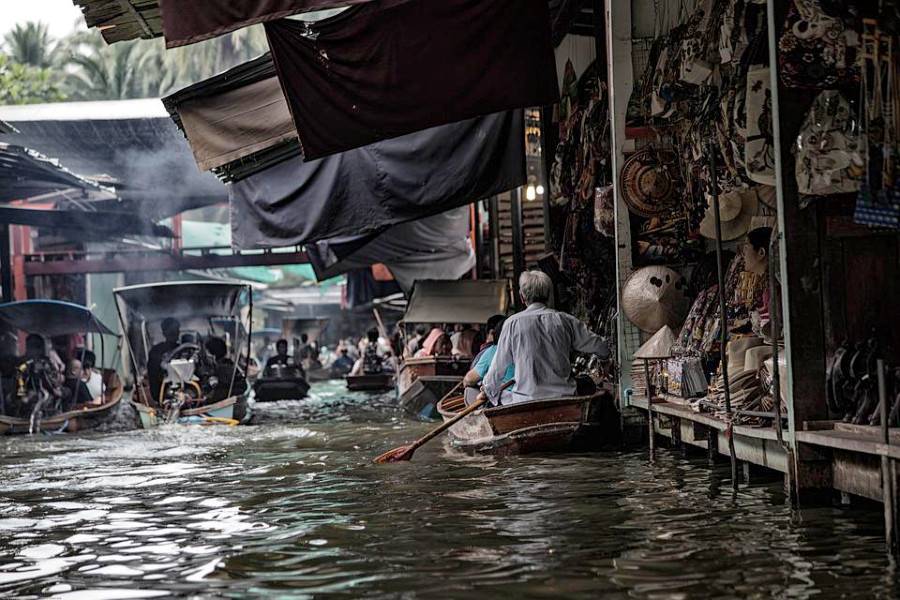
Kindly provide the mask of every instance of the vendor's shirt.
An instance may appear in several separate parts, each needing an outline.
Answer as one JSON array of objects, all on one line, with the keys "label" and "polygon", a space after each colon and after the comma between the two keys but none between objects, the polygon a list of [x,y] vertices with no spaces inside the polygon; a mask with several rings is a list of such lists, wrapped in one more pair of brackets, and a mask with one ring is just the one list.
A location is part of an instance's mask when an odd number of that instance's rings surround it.
[{"label": "vendor's shirt", "polygon": [[93,399],[101,398],[104,392],[103,387],[102,375],[97,371],[92,370],[89,379],[85,380],[85,384]]},{"label": "vendor's shirt", "polygon": [[[486,376],[493,362],[498,346],[494,344],[483,350],[477,357],[471,369],[475,370],[482,379]],[[509,381],[515,378],[515,369],[513,364],[509,363],[503,377],[501,384]]]},{"label": "vendor's shirt", "polygon": [[490,399],[496,404],[509,363],[514,363],[515,381],[509,402],[504,396],[503,404],[573,396],[576,388],[574,379],[571,375],[570,355],[574,351],[594,354],[604,359],[610,356],[608,344],[603,338],[591,332],[583,322],[568,314],[553,310],[540,303],[534,303],[522,312],[511,317],[505,322],[493,361],[484,381],[484,389]]}]

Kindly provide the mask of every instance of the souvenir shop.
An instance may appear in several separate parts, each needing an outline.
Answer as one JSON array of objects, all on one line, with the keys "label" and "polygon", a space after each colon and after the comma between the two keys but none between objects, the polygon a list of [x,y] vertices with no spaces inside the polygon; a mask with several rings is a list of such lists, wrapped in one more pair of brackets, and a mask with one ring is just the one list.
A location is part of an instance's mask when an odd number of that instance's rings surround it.
[{"label": "souvenir shop", "polygon": [[[618,309],[616,327],[621,403],[645,416],[651,444],[663,438],[730,458],[735,485],[748,464],[783,472],[791,490],[836,490],[880,500],[894,495],[892,445],[900,439],[900,327],[896,300],[900,287],[900,112],[898,4],[889,1],[858,3],[847,0],[634,0],[607,3],[605,61],[610,147],[587,143],[608,154],[602,177],[594,176],[594,226],[614,239]],[[558,177],[557,190],[565,190],[577,202],[588,202],[577,176]],[[559,109],[562,116],[581,91],[574,84]]]}]

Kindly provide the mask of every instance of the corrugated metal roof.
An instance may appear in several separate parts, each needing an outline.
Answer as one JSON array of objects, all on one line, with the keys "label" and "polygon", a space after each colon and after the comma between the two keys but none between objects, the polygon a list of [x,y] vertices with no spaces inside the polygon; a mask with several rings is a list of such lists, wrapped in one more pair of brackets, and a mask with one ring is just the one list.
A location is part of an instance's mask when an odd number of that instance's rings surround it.
[{"label": "corrugated metal roof", "polygon": [[3,141],[30,148],[55,159],[86,178],[100,180],[115,186],[117,194],[125,204],[121,209],[132,209],[155,220],[189,209],[227,201],[227,193],[224,187],[213,175],[199,171],[186,141],[170,118],[159,99],[33,105],[18,107],[0,107],[0,117],[16,127],[20,133],[4,134]]}]

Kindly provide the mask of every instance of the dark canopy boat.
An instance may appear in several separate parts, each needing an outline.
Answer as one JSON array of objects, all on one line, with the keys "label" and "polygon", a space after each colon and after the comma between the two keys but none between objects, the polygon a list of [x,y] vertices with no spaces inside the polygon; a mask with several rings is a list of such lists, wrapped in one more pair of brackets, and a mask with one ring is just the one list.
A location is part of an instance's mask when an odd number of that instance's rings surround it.
[{"label": "dark canopy boat", "polygon": [[[510,306],[510,285],[508,280],[429,281],[415,282],[403,321],[408,331],[410,326],[420,324],[431,325],[460,324],[483,325],[494,315],[507,313]],[[461,382],[471,364],[472,356],[428,356],[407,358],[402,362],[398,379],[400,405],[405,411],[424,419],[440,418],[436,406],[439,400],[454,390]]]},{"label": "dark canopy boat", "polygon": [[385,392],[395,388],[394,374],[386,371],[381,373],[353,375],[346,376],[347,388],[350,391]]},{"label": "dark canopy boat", "polygon": [[[124,388],[115,370],[105,369],[101,371],[104,388],[101,403],[76,405],[63,409],[59,398],[55,398],[45,389],[34,384],[45,377],[42,367],[35,360],[27,360],[17,368],[15,378],[2,378],[3,389],[0,389],[0,434],[34,433],[40,431],[63,431],[71,433],[92,429],[110,418],[123,396]],[[86,307],[73,303],[51,300],[29,300],[0,305],[0,322],[12,330],[20,330],[30,334],[38,334],[46,338],[62,336],[98,334],[102,344],[103,336],[117,336]],[[26,413],[8,414],[15,400]],[[104,348],[101,352],[101,362],[104,357]]]},{"label": "dark canopy boat", "polygon": [[[465,417],[449,429],[451,446],[470,453],[504,455],[536,453],[553,453],[595,450],[612,441],[614,434],[608,433],[614,431],[618,423],[611,393],[607,390],[590,396],[537,400],[503,406],[480,409]],[[443,399],[437,407],[444,421],[449,421],[466,407],[463,396]]]},{"label": "dark canopy boat", "polygon": [[[147,429],[163,423],[239,424],[249,418],[248,396],[249,388],[242,364],[249,364],[252,310],[251,288],[245,283],[221,281],[187,281],[138,285],[116,289],[114,293],[122,327],[125,332],[136,382],[133,403],[139,413],[142,426]],[[150,349],[159,341],[160,325],[168,318],[176,319],[181,327],[177,342],[162,355],[161,367],[162,377],[159,389],[151,390],[149,368]],[[246,301],[248,312],[242,320],[240,312]]]},{"label": "dark canopy boat", "polygon": [[257,378],[253,385],[254,393],[254,401],[259,402],[272,402],[286,400],[298,400],[306,397],[310,388],[301,368],[294,365],[276,365],[268,369],[264,369],[261,377]]}]

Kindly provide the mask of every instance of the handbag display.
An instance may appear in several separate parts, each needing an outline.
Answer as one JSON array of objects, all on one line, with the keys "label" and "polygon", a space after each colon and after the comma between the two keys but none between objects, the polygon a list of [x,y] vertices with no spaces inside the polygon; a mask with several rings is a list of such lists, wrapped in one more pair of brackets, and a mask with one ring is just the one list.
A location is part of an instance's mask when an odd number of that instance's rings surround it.
[{"label": "handbag display", "polygon": [[860,184],[865,168],[858,121],[847,100],[836,90],[825,90],[817,96],[804,121],[796,142],[796,178],[800,194],[825,195],[857,192],[860,188]]}]

